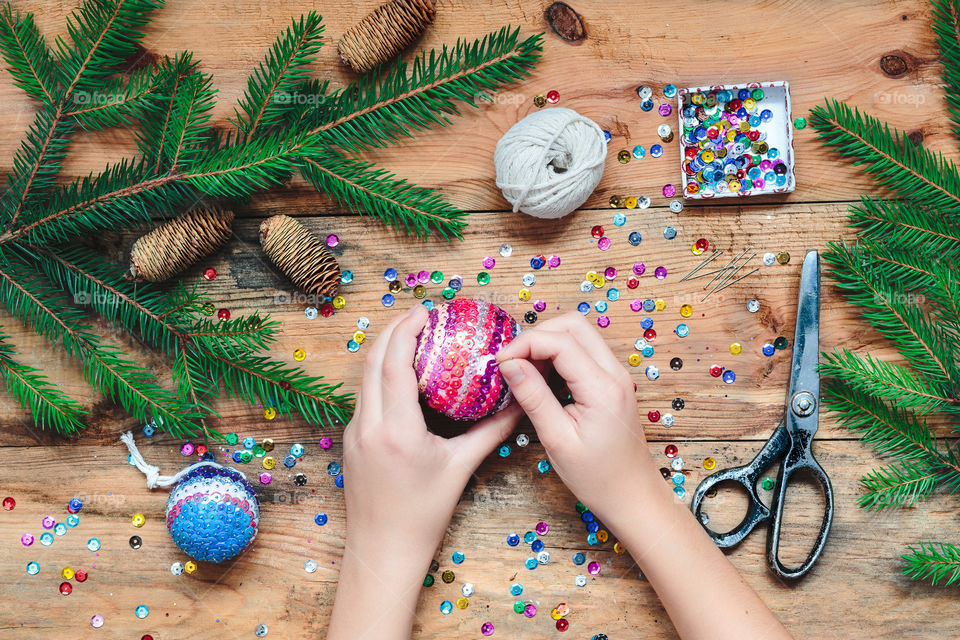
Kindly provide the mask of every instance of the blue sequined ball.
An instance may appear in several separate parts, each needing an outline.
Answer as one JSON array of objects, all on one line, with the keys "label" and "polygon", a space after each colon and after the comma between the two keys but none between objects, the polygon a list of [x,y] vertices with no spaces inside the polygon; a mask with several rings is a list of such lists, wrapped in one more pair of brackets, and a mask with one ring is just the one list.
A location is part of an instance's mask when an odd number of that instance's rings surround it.
[{"label": "blue sequined ball", "polygon": [[199,561],[220,562],[233,558],[246,549],[256,536],[259,522],[259,501],[252,487],[238,471],[218,466],[200,466],[184,476],[171,493],[167,503],[166,523],[176,545],[187,554]]}]

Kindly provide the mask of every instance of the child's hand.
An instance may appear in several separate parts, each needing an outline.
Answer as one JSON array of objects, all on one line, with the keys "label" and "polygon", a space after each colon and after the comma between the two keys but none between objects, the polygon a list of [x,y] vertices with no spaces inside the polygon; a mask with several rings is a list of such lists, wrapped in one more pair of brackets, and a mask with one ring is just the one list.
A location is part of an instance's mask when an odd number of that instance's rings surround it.
[{"label": "child's hand", "polygon": [[413,364],[417,336],[425,325],[427,313],[423,305],[416,305],[390,323],[372,346],[364,364],[362,385],[356,412],[344,435],[344,461],[348,532],[348,544],[370,544],[382,554],[385,544],[406,553],[425,552],[424,572],[442,538],[464,488],[475,469],[512,431],[522,413],[518,407],[512,407],[474,425],[463,435],[448,439],[429,433],[418,400],[417,382]]},{"label": "child's hand", "polygon": [[[419,589],[464,488],[479,464],[512,432],[522,412],[518,406],[510,407],[472,426],[467,432],[451,440],[429,433],[418,400],[417,380],[413,367],[417,336],[425,325],[428,313],[420,304],[394,318],[371,347],[364,364],[362,384],[356,411],[344,434],[344,474],[347,515],[347,535],[336,600],[327,638],[331,640],[388,639],[409,638]],[[370,602],[379,603],[371,611]]]},{"label": "child's hand", "polygon": [[[660,474],[655,470],[638,416],[633,381],[625,368],[615,357],[599,333],[577,312],[545,321],[534,328],[523,332],[497,355],[500,368],[516,399],[530,418],[557,472],[575,495],[603,518],[611,516],[623,487],[660,483]],[[561,407],[533,362],[548,360],[566,383],[575,402]]]}]

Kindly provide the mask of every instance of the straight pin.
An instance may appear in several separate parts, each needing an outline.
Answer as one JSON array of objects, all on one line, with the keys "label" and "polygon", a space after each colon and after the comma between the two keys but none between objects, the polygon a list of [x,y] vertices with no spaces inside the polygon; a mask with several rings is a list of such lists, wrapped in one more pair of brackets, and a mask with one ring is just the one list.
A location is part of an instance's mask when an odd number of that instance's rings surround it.
[{"label": "straight pin", "polygon": [[[729,268],[751,249],[751,246],[742,251],[739,255],[734,258],[726,265],[721,270],[721,272]],[[703,289],[706,290],[720,275],[715,275],[713,279],[704,286]]]},{"label": "straight pin", "polygon": [[681,281],[685,281],[691,277],[692,275],[696,273],[714,259],[723,253],[723,251],[717,251],[715,250],[712,255],[698,265],[686,275],[679,280]]}]

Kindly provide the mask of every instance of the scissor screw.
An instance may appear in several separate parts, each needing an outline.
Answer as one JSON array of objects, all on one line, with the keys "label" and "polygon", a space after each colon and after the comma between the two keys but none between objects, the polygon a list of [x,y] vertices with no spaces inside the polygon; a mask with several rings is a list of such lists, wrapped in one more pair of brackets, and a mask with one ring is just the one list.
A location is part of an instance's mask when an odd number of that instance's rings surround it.
[{"label": "scissor screw", "polygon": [[799,417],[803,417],[811,415],[816,409],[816,399],[813,394],[807,391],[802,391],[795,394],[791,401],[791,407],[794,413]]}]

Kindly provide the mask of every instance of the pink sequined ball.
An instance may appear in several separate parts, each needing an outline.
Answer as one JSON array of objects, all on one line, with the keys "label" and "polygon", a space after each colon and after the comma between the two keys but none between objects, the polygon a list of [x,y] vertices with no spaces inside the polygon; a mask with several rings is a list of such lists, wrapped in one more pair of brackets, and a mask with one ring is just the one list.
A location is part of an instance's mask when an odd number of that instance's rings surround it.
[{"label": "pink sequined ball", "polygon": [[466,298],[457,298],[450,302],[436,305],[429,313],[427,325],[419,336],[414,362],[420,392],[430,407],[456,420],[479,420],[509,405],[512,397],[495,361],[495,354],[519,333],[519,325],[503,309],[482,301]]}]

